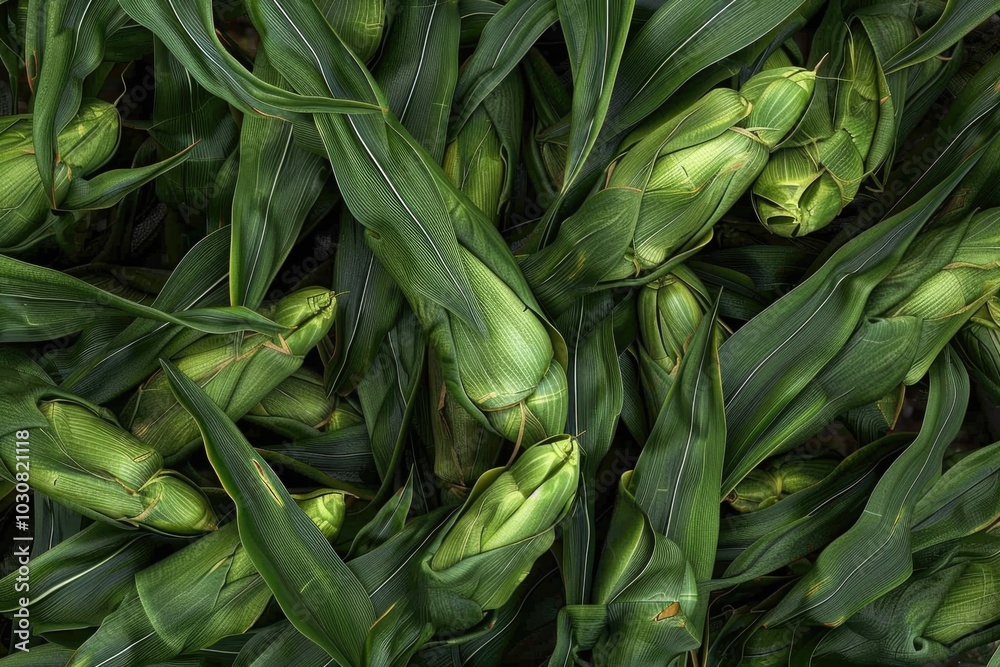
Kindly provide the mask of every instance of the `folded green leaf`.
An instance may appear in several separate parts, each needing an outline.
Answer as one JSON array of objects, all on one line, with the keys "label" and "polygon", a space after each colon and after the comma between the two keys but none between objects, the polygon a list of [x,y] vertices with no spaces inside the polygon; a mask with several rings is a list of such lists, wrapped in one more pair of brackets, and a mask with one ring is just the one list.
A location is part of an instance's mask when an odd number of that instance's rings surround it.
[{"label": "folded green leaf", "polygon": [[810,571],[792,588],[766,618],[765,625],[772,627],[803,616],[809,622],[838,626],[863,607],[900,585],[910,577],[913,566],[911,551],[911,524],[914,510],[920,495],[931,480],[939,473],[944,451],[957,434],[963,420],[968,402],[969,385],[967,372],[947,349],[931,368],[928,407],[919,435],[892,464],[875,487],[859,520],[845,533],[824,549]]},{"label": "folded green leaf", "polygon": [[883,64],[887,72],[897,71],[938,55],[954,44],[973,29],[998,11],[998,4],[993,0],[948,0],[944,11],[934,25],[917,39],[898,52]]}]

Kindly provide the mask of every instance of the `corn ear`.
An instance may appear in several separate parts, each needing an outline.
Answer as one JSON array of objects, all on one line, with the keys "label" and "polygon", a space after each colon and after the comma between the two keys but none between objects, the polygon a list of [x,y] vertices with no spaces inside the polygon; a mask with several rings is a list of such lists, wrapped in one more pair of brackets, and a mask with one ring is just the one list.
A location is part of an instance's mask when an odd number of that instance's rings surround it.
[{"label": "corn ear", "polygon": [[553,313],[565,312],[575,299],[594,289],[668,269],[671,264],[708,241],[712,227],[765,169],[770,151],[794,128],[807,106],[815,83],[815,73],[797,67],[760,72],[742,86],[750,97],[729,89],[715,89],[657,126],[638,129],[621,145],[625,155],[609,167],[603,189],[585,201],[581,208],[561,224],[554,242],[523,261],[524,273],[540,301]]},{"label": "corn ear", "polygon": [[117,146],[120,121],[118,113],[113,105],[96,99],[85,101],[76,115],[58,137],[60,158],[55,167],[51,195],[46,190],[39,175],[33,150],[31,116],[11,116],[0,121],[0,168],[4,175],[4,187],[0,197],[0,247],[14,246],[24,240],[44,222],[51,208],[57,208],[69,191],[71,179],[82,177],[103,165],[112,155]]},{"label": "corn ear", "polygon": [[461,384],[465,394],[486,417],[494,428],[511,441],[532,443],[562,432],[565,427],[568,402],[564,367],[556,361],[549,328],[530,310],[526,309],[521,299],[476,257],[463,251],[462,257],[476,295],[483,305],[485,332],[481,333],[461,320],[452,320],[452,335]]},{"label": "corn ear", "polygon": [[[142,527],[171,535],[195,535],[216,529],[215,514],[201,491],[178,473],[163,468],[163,458],[158,452],[111,421],[107,412],[66,400],[41,401],[36,409],[46,426],[32,430],[31,455],[32,470],[31,483],[35,489],[56,501],[90,517],[128,527]],[[12,436],[0,453],[10,471],[15,470],[16,450]]]},{"label": "corn ear", "polygon": [[677,267],[669,274],[648,283],[640,289],[637,299],[639,334],[639,366],[643,385],[647,390],[646,397],[647,409],[651,415],[658,414],[676,375],[682,358],[709,305],[708,290],[691,270],[682,265]]},{"label": "corn ear", "polygon": [[[484,413],[492,428],[488,428],[472,414],[449,392],[437,352],[432,349],[428,355],[429,380],[432,402],[430,419],[434,451],[435,474],[445,490],[444,501],[461,502],[476,479],[494,465],[503,437],[532,444],[560,431],[565,423],[567,407],[556,402],[554,414],[548,416],[538,398],[550,396],[546,382],[550,374],[560,375],[561,366],[553,360],[531,395],[508,407],[485,404],[470,395],[477,407],[484,408]],[[445,150],[443,165],[446,175],[496,227],[509,202],[514,182],[514,167],[518,161],[524,102],[523,84],[515,71],[506,77],[471,115]],[[546,326],[524,309],[524,322],[549,336]],[[516,304],[516,295],[505,290],[498,297]],[[552,347],[539,335],[538,349],[544,351]],[[472,367],[462,364],[462,386]],[[512,350],[494,346],[505,358]],[[486,284],[496,281],[483,273],[481,280]],[[536,364],[528,363],[526,367],[534,369]]]},{"label": "corn ear", "polygon": [[863,158],[857,151],[849,133],[842,129],[812,145],[782,149],[773,156],[754,184],[753,195],[758,214],[763,224],[771,231],[782,236],[793,237],[811,233],[829,224],[844,207],[853,200],[865,175]]},{"label": "corn ear", "polygon": [[456,138],[447,145],[442,166],[449,179],[496,225],[509,204],[515,180],[515,170],[520,158],[520,142],[524,109],[524,89],[516,70],[502,81],[496,88],[476,109],[462,127]]},{"label": "corn ear", "polygon": [[739,512],[755,512],[771,506],[789,495],[803,490],[819,482],[833,471],[838,466],[836,461],[825,459],[806,461],[786,461],[754,469],[738,484],[727,499],[730,505]]},{"label": "corn ear", "polygon": [[503,606],[526,576],[537,558],[552,545],[556,526],[568,511],[575,497],[579,478],[580,453],[575,437],[563,436],[530,447],[507,469],[493,469],[481,477],[460,511],[439,534],[421,563],[420,579],[426,598],[431,621],[439,631],[466,629],[481,621],[485,612]]},{"label": "corn ear", "polygon": [[[138,594],[125,601],[78,650],[68,664],[77,667],[104,666],[108,667],[158,663],[210,646],[225,637],[244,633],[258,620],[271,598],[271,593],[256,569],[241,542],[236,522],[231,523],[136,574],[135,581]],[[345,514],[344,495],[339,492],[321,489],[307,495],[291,496],[329,541],[339,533]]]},{"label": "corn ear", "polygon": [[288,438],[299,439],[314,437],[364,423],[361,413],[346,400],[337,396],[328,396],[322,376],[309,369],[301,368],[283,381],[246,414],[244,420],[263,427]]},{"label": "corn ear", "polygon": [[[273,336],[250,334],[239,340],[235,336],[218,335],[203,337],[173,357],[181,371],[194,380],[234,419],[242,417],[301,366],[304,356],[332,327],[336,310],[336,299],[330,291],[322,288],[307,288],[293,293],[280,300],[268,315],[274,322],[291,329],[290,333]],[[181,458],[197,445],[199,432],[195,422],[176,400],[161,369],[139,388],[122,410],[122,421],[133,434],[154,447],[167,459]]]}]

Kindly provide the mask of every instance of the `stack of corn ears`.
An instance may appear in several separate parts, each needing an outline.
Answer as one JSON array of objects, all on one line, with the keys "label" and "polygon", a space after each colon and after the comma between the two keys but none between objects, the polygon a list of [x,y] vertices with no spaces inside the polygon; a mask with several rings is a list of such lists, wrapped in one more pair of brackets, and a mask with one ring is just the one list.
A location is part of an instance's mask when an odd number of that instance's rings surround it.
[{"label": "stack of corn ears", "polygon": [[0,3],[0,528],[0,666],[404,667],[537,665],[602,667],[928,665],[986,655],[1000,638],[1000,72],[997,0],[663,0],[422,0],[245,1],[30,0]]}]

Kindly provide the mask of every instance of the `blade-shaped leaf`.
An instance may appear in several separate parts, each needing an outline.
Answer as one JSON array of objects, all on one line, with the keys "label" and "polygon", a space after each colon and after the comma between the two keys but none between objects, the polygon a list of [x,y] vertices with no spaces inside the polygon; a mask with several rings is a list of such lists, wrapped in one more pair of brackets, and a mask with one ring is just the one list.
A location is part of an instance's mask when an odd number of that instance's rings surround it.
[{"label": "blade-shaped leaf", "polygon": [[401,0],[399,14],[395,17],[376,71],[375,77],[385,94],[389,107],[417,142],[423,146],[437,163],[441,162],[446,141],[448,120],[458,75],[460,26],[457,0],[437,0],[429,3],[422,0]]},{"label": "blade-shaped leaf", "polygon": [[116,204],[129,193],[168,172],[172,169],[188,160],[192,154],[193,147],[188,147],[180,152],[159,162],[141,167],[118,169],[103,172],[89,179],[75,178],[71,181],[67,195],[59,204],[59,209],[72,210],[91,210],[108,208]]},{"label": "blade-shaped leaf", "polygon": [[686,81],[699,71],[754,42],[778,25],[804,4],[804,0],[781,0],[764,3],[747,3],[734,0],[714,0],[707,2],[687,2],[683,0],[666,0],[627,45],[612,100],[613,125],[606,128],[615,134],[641,120],[658,107]]},{"label": "blade-shaped leaf", "polygon": [[623,384],[618,360],[620,351],[616,339],[616,327],[632,319],[633,302],[630,298],[616,305],[612,297],[607,293],[580,299],[562,319],[562,329],[568,340],[570,362],[567,370],[570,399],[567,432],[580,434],[578,440],[583,453],[580,486],[574,506],[563,525],[564,534],[563,569],[568,604],[584,604],[589,602],[591,582],[597,554],[596,515],[595,509],[598,467],[610,450],[623,404]]},{"label": "blade-shaped leaf", "polygon": [[142,305],[110,293],[58,271],[30,264],[0,254],[0,275],[4,279],[0,291],[0,319],[4,324],[0,337],[0,342],[26,342],[52,339],[78,332],[90,323],[105,314],[126,315],[190,327],[207,333],[227,333],[249,329],[274,334],[284,329],[257,313],[245,308],[202,308],[173,313]]},{"label": "blade-shaped leaf", "polygon": [[723,493],[728,494],[752,470],[768,457],[784,452],[802,443],[840,415],[849,410],[880,399],[902,383],[915,355],[921,331],[918,317],[875,318],[863,321],[843,347],[783,410],[739,459],[734,459],[722,484]]},{"label": "blade-shaped leaf", "polygon": [[868,230],[842,247],[816,272],[795,289],[754,318],[723,344],[720,350],[729,434],[724,475],[729,477],[734,467],[757,437],[783,409],[833,357],[849,338],[861,317],[868,294],[896,265],[914,237],[963,174],[955,173],[910,208]]},{"label": "blade-shaped leaf", "polygon": [[946,349],[931,368],[928,407],[918,436],[892,464],[875,487],[859,520],[849,530],[823,550],[811,569],[782,600],[765,621],[768,626],[775,626],[802,615],[812,622],[837,626],[867,604],[900,585],[910,576],[913,566],[910,545],[913,512],[920,495],[931,480],[940,473],[943,453],[960,429],[968,403],[969,383],[967,372],[950,349]]},{"label": "blade-shaped leaf", "polygon": [[472,56],[461,72],[455,92],[455,110],[449,133],[450,137],[454,138],[475,109],[503,80],[547,29],[558,20],[557,0],[512,0],[498,10],[485,26],[481,37]]},{"label": "blade-shaped leaf", "polygon": [[[230,296],[232,304],[258,308],[268,288],[297,239],[310,209],[319,195],[327,176],[324,160],[295,145],[292,125],[272,118],[251,115],[244,118],[240,134],[239,171],[232,206],[232,237],[230,261]],[[255,62],[254,77],[283,89],[286,85],[268,60],[266,48],[260,48]]]},{"label": "blade-shaped leaf", "polygon": [[573,103],[566,169],[563,185],[564,190],[571,185],[597,140],[604,122],[628,33],[635,0],[557,0],[557,9],[569,52],[573,75]]},{"label": "blade-shaped leaf", "polygon": [[213,193],[212,188],[222,165],[237,145],[239,129],[227,103],[223,100],[210,94],[196,82],[160,40],[155,40],[154,63],[155,92],[152,125],[149,129],[150,136],[156,141],[158,154],[162,158],[175,154],[193,145],[192,154],[186,164],[157,180],[156,192],[159,199],[184,211],[204,212]]},{"label": "blade-shaped leaf", "polygon": [[[397,283],[446,308],[471,324],[481,324],[481,306],[473,293],[460,254],[450,207],[458,196],[444,174],[388,110],[380,115],[351,116],[319,115],[315,119],[349,209],[368,230],[368,242]],[[337,35],[327,29],[313,4],[289,5],[277,0],[259,0],[249,4],[250,15],[260,31],[269,34],[272,62],[296,89],[318,95],[341,95],[380,101],[383,95],[365,68],[352,55]],[[308,55],[290,46],[304,42]]]},{"label": "blade-shaped leaf", "polygon": [[[144,319],[136,319],[99,350],[94,350],[86,363],[79,366],[61,383],[65,388],[93,401],[103,403],[141,382],[157,369],[160,357],[168,358],[203,334],[171,323]],[[193,308],[224,305],[226,301],[226,284],[230,238],[229,230],[224,228],[206,236],[182,258],[153,303],[156,308],[169,311],[182,311]]]},{"label": "blade-shaped leaf", "polygon": [[58,160],[57,134],[68,124],[80,107],[84,79],[102,63],[106,39],[127,21],[127,17],[115,0],[96,0],[49,3],[42,0],[29,2],[25,57],[28,67],[28,77],[35,90],[32,128],[35,157],[45,190],[52,191],[55,164]]},{"label": "blade-shaped leaf", "polygon": [[719,500],[717,490],[721,482],[723,454],[725,450],[726,429],[718,351],[719,338],[716,327],[718,304],[717,300],[712,309],[704,316],[689,345],[632,475],[632,481],[636,502],[645,510],[652,528],[677,544],[690,562],[699,581],[709,579],[714,564],[717,539]]},{"label": "blade-shaped leaf", "polygon": [[181,2],[177,0],[120,0],[121,7],[134,19],[157,35],[203,87],[213,94],[229,101],[245,112],[272,116],[305,123],[309,121],[300,115],[312,112],[345,113],[358,113],[379,111],[380,106],[368,100],[338,99],[323,96],[313,97],[296,94],[260,80],[254,76],[224,48],[215,31],[212,2]]},{"label": "blade-shaped leaf", "polygon": [[373,607],[361,583],[336,553],[316,526],[294,501],[278,477],[253,449],[230,419],[205,394],[194,382],[165,360],[162,367],[178,400],[194,417],[202,433],[210,462],[236,505],[240,539],[250,558],[293,625],[346,667],[360,665],[364,639],[375,618]]},{"label": "blade-shaped leaf", "polygon": [[886,73],[901,70],[938,55],[950,47],[981,23],[1000,10],[1000,3],[995,0],[948,0],[943,12],[935,24],[916,39],[883,63]]}]

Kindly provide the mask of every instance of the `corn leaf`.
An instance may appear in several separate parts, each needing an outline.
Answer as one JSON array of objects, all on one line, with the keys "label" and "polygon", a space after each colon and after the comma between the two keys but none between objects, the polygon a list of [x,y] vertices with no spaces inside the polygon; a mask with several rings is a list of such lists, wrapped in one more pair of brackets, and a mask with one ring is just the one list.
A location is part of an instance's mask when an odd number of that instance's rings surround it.
[{"label": "corn leaf", "polygon": [[311,641],[287,621],[280,621],[264,628],[252,636],[242,648],[233,663],[233,667],[269,667],[277,664],[294,665],[304,667],[327,667],[330,663],[330,656],[316,644]]},{"label": "corn leaf", "polygon": [[573,73],[573,94],[572,119],[567,149],[567,164],[562,186],[564,190],[571,186],[597,140],[605,119],[629,30],[635,0],[557,0],[556,4],[567,45]]},{"label": "corn leaf", "polygon": [[[402,3],[401,13],[390,33],[386,50],[375,77],[384,90],[390,108],[405,126],[438,163],[443,156],[447,126],[447,111],[450,107],[457,74],[458,21],[457,6],[450,0],[426,5],[414,2]],[[327,367],[328,384],[333,390],[344,393],[355,387],[370,367],[387,333],[397,321],[402,295],[385,268],[378,262],[364,239],[364,229],[348,210],[342,216],[334,282],[335,290],[346,292],[344,316],[338,318],[336,363]]]},{"label": "corn leaf", "polygon": [[192,155],[193,145],[180,152],[159,162],[140,167],[104,171],[89,179],[80,177],[72,179],[67,195],[59,204],[59,208],[67,210],[91,210],[108,208],[118,203],[128,194],[145,184],[157,179],[188,160]]},{"label": "corn leaf", "polygon": [[503,80],[525,55],[545,30],[558,20],[557,0],[512,0],[501,7],[489,20],[482,30],[482,34],[470,59],[461,72],[455,92],[455,107],[454,118],[450,124],[449,137],[455,138],[468,119],[479,105]]},{"label": "corn leaf", "polygon": [[738,462],[744,457],[754,441],[781,411],[835,355],[847,341],[858,323],[868,294],[896,265],[916,234],[962,175],[954,174],[912,207],[866,231],[842,247],[818,271],[739,330],[720,347],[729,434],[724,475],[729,480]]},{"label": "corn leaf", "polygon": [[[249,115],[244,120],[240,134],[239,169],[232,204],[232,236],[230,262],[230,299],[232,304],[257,309],[297,239],[310,209],[316,201],[327,177],[325,166],[321,158],[305,151],[294,142],[292,125],[273,118]],[[272,86],[283,88],[288,87],[268,60],[266,47],[258,51],[253,75]]]},{"label": "corn leaf", "polygon": [[73,0],[55,3],[33,0],[29,3],[25,53],[29,79],[35,91],[32,132],[36,160],[43,184],[55,203],[55,195],[52,191],[55,165],[58,160],[57,135],[77,113],[81,104],[84,79],[102,63],[106,39],[127,21],[127,17],[115,0]]},{"label": "corn leaf", "polygon": [[919,500],[914,508],[912,548],[914,552],[989,529],[1000,512],[1000,443],[995,443],[972,452],[945,472]]},{"label": "corn leaf", "polygon": [[374,77],[386,95],[389,107],[413,138],[423,146],[436,163],[440,163],[443,155],[453,95],[458,78],[458,54],[460,23],[457,0],[439,0],[429,3],[412,0],[401,0],[399,14],[395,17]]},{"label": "corn leaf", "polygon": [[809,622],[838,626],[863,607],[900,585],[910,576],[913,566],[910,548],[913,512],[921,493],[940,471],[944,451],[957,434],[964,418],[969,396],[969,381],[967,373],[950,350],[946,350],[931,368],[928,407],[918,436],[892,464],[875,487],[859,520],[845,533],[823,550],[811,569],[782,600],[766,619],[767,626],[775,626],[798,617],[805,617]]},{"label": "corn leaf", "polygon": [[720,484],[726,432],[716,330],[717,304],[703,318],[688,347],[632,474],[635,501],[643,508],[653,529],[678,544],[700,581],[710,578],[717,538],[718,494],[712,493]]},{"label": "corn leaf", "polygon": [[876,318],[861,322],[856,331],[833,358],[788,404],[740,459],[734,461],[722,485],[723,492],[727,494],[753,469],[768,457],[788,450],[800,444],[831,422],[839,415],[859,406],[878,400],[902,383],[914,359],[921,332],[921,321],[914,317],[896,317],[886,319]]},{"label": "corn leaf", "polygon": [[948,0],[943,12],[933,26],[882,64],[886,72],[899,71],[933,57],[941,53],[953,45],[978,25],[1000,10],[1000,4],[995,0]]},{"label": "corn leaf", "polygon": [[342,306],[336,321],[336,349],[333,361],[327,365],[325,376],[328,389],[345,395],[354,389],[368,371],[376,356],[386,335],[396,322],[404,297],[390,275],[377,259],[365,240],[364,227],[345,209],[341,216],[337,250],[335,260],[333,288],[344,295],[339,302]]},{"label": "corn leaf", "polygon": [[375,618],[372,604],[360,582],[339,557],[312,521],[295,503],[280,480],[218,406],[214,405],[197,385],[165,360],[162,367],[178,400],[196,420],[204,438],[210,462],[236,505],[240,539],[250,558],[289,620],[304,634],[323,648],[341,664],[347,666],[360,665],[364,639]]},{"label": "corn leaf", "polygon": [[139,317],[159,322],[187,326],[207,333],[226,333],[248,329],[277,334],[283,329],[266,318],[245,308],[199,308],[173,313],[137,303],[110,293],[58,271],[30,264],[5,256],[0,256],[0,273],[5,283],[0,289],[0,318],[6,325],[0,333],[0,342],[49,340],[77,332],[99,318],[109,314]]},{"label": "corn leaf", "polygon": [[226,101],[211,95],[195,81],[160,40],[155,40],[153,73],[156,83],[152,123],[148,133],[156,141],[158,154],[161,159],[193,146],[188,162],[156,181],[156,190],[158,198],[186,212],[204,212],[220,167],[237,145],[239,130]]},{"label": "corn leaf", "polygon": [[912,435],[895,434],[881,439],[845,458],[832,473],[816,484],[792,494],[769,507],[757,511],[723,518],[720,526],[719,559],[732,561],[721,578],[710,581],[703,588],[707,591],[723,589],[767,575],[823,547],[844,532],[857,520],[871,492],[896,454],[912,441]]},{"label": "corn leaf", "polygon": [[[170,323],[137,318],[99,350],[93,350],[89,359],[61,383],[63,387],[96,402],[105,402],[141,382],[157,369],[160,357],[166,358],[201,336],[201,332]],[[221,229],[205,237],[181,259],[152,305],[166,311],[183,311],[193,308],[223,306],[226,302],[230,234],[228,229]]]},{"label": "corn leaf", "polygon": [[567,371],[570,397],[567,432],[579,434],[578,441],[583,452],[580,487],[574,506],[564,523],[563,575],[566,585],[567,604],[584,604],[588,602],[597,552],[595,507],[598,467],[610,450],[623,402],[622,378],[618,363],[619,347],[616,338],[616,327],[634,328],[632,300],[628,299],[617,305],[608,293],[581,299],[562,319],[560,326],[568,342],[570,359]]},{"label": "corn leaf", "polygon": [[783,0],[765,3],[740,3],[733,0],[716,0],[694,3],[681,0],[666,0],[628,43],[624,53],[611,104],[615,122],[606,129],[611,135],[628,128],[644,118],[658,107],[686,81],[698,72],[749,45],[777,26],[804,4],[803,0]]},{"label": "corn leaf", "polygon": [[392,488],[396,472],[408,434],[408,427],[421,383],[426,354],[425,338],[419,323],[412,313],[406,313],[387,335],[375,359],[358,386],[358,395],[369,432],[372,451],[379,474],[383,481],[381,496],[385,496]]},{"label": "corn leaf", "polygon": [[[124,531],[105,523],[95,522],[59,544],[32,558],[31,606],[32,624],[40,633],[98,624],[126,598],[135,592],[134,575],[152,560],[153,546],[149,534]],[[0,612],[12,613],[20,608],[19,600],[25,591],[19,591],[16,570],[0,580]]]},{"label": "corn leaf", "polygon": [[243,65],[224,48],[215,31],[211,2],[179,2],[175,0],[120,0],[121,8],[135,20],[158,36],[198,82],[213,95],[225,99],[245,112],[271,116],[303,123],[310,122],[301,115],[313,112],[344,113],[378,112],[379,105],[363,100],[302,96],[265,82],[252,75]]},{"label": "corn leaf", "polygon": [[[980,160],[988,147],[1000,134],[1000,54],[994,56],[981,67],[958,95],[948,113],[935,131],[935,136],[944,147],[922,171],[914,181],[889,209],[888,216],[912,205],[938,184],[943,182],[956,172],[966,172]],[[955,194],[954,201],[949,203],[949,210],[955,210],[970,205],[972,200],[961,196],[965,188],[959,187]]]}]

